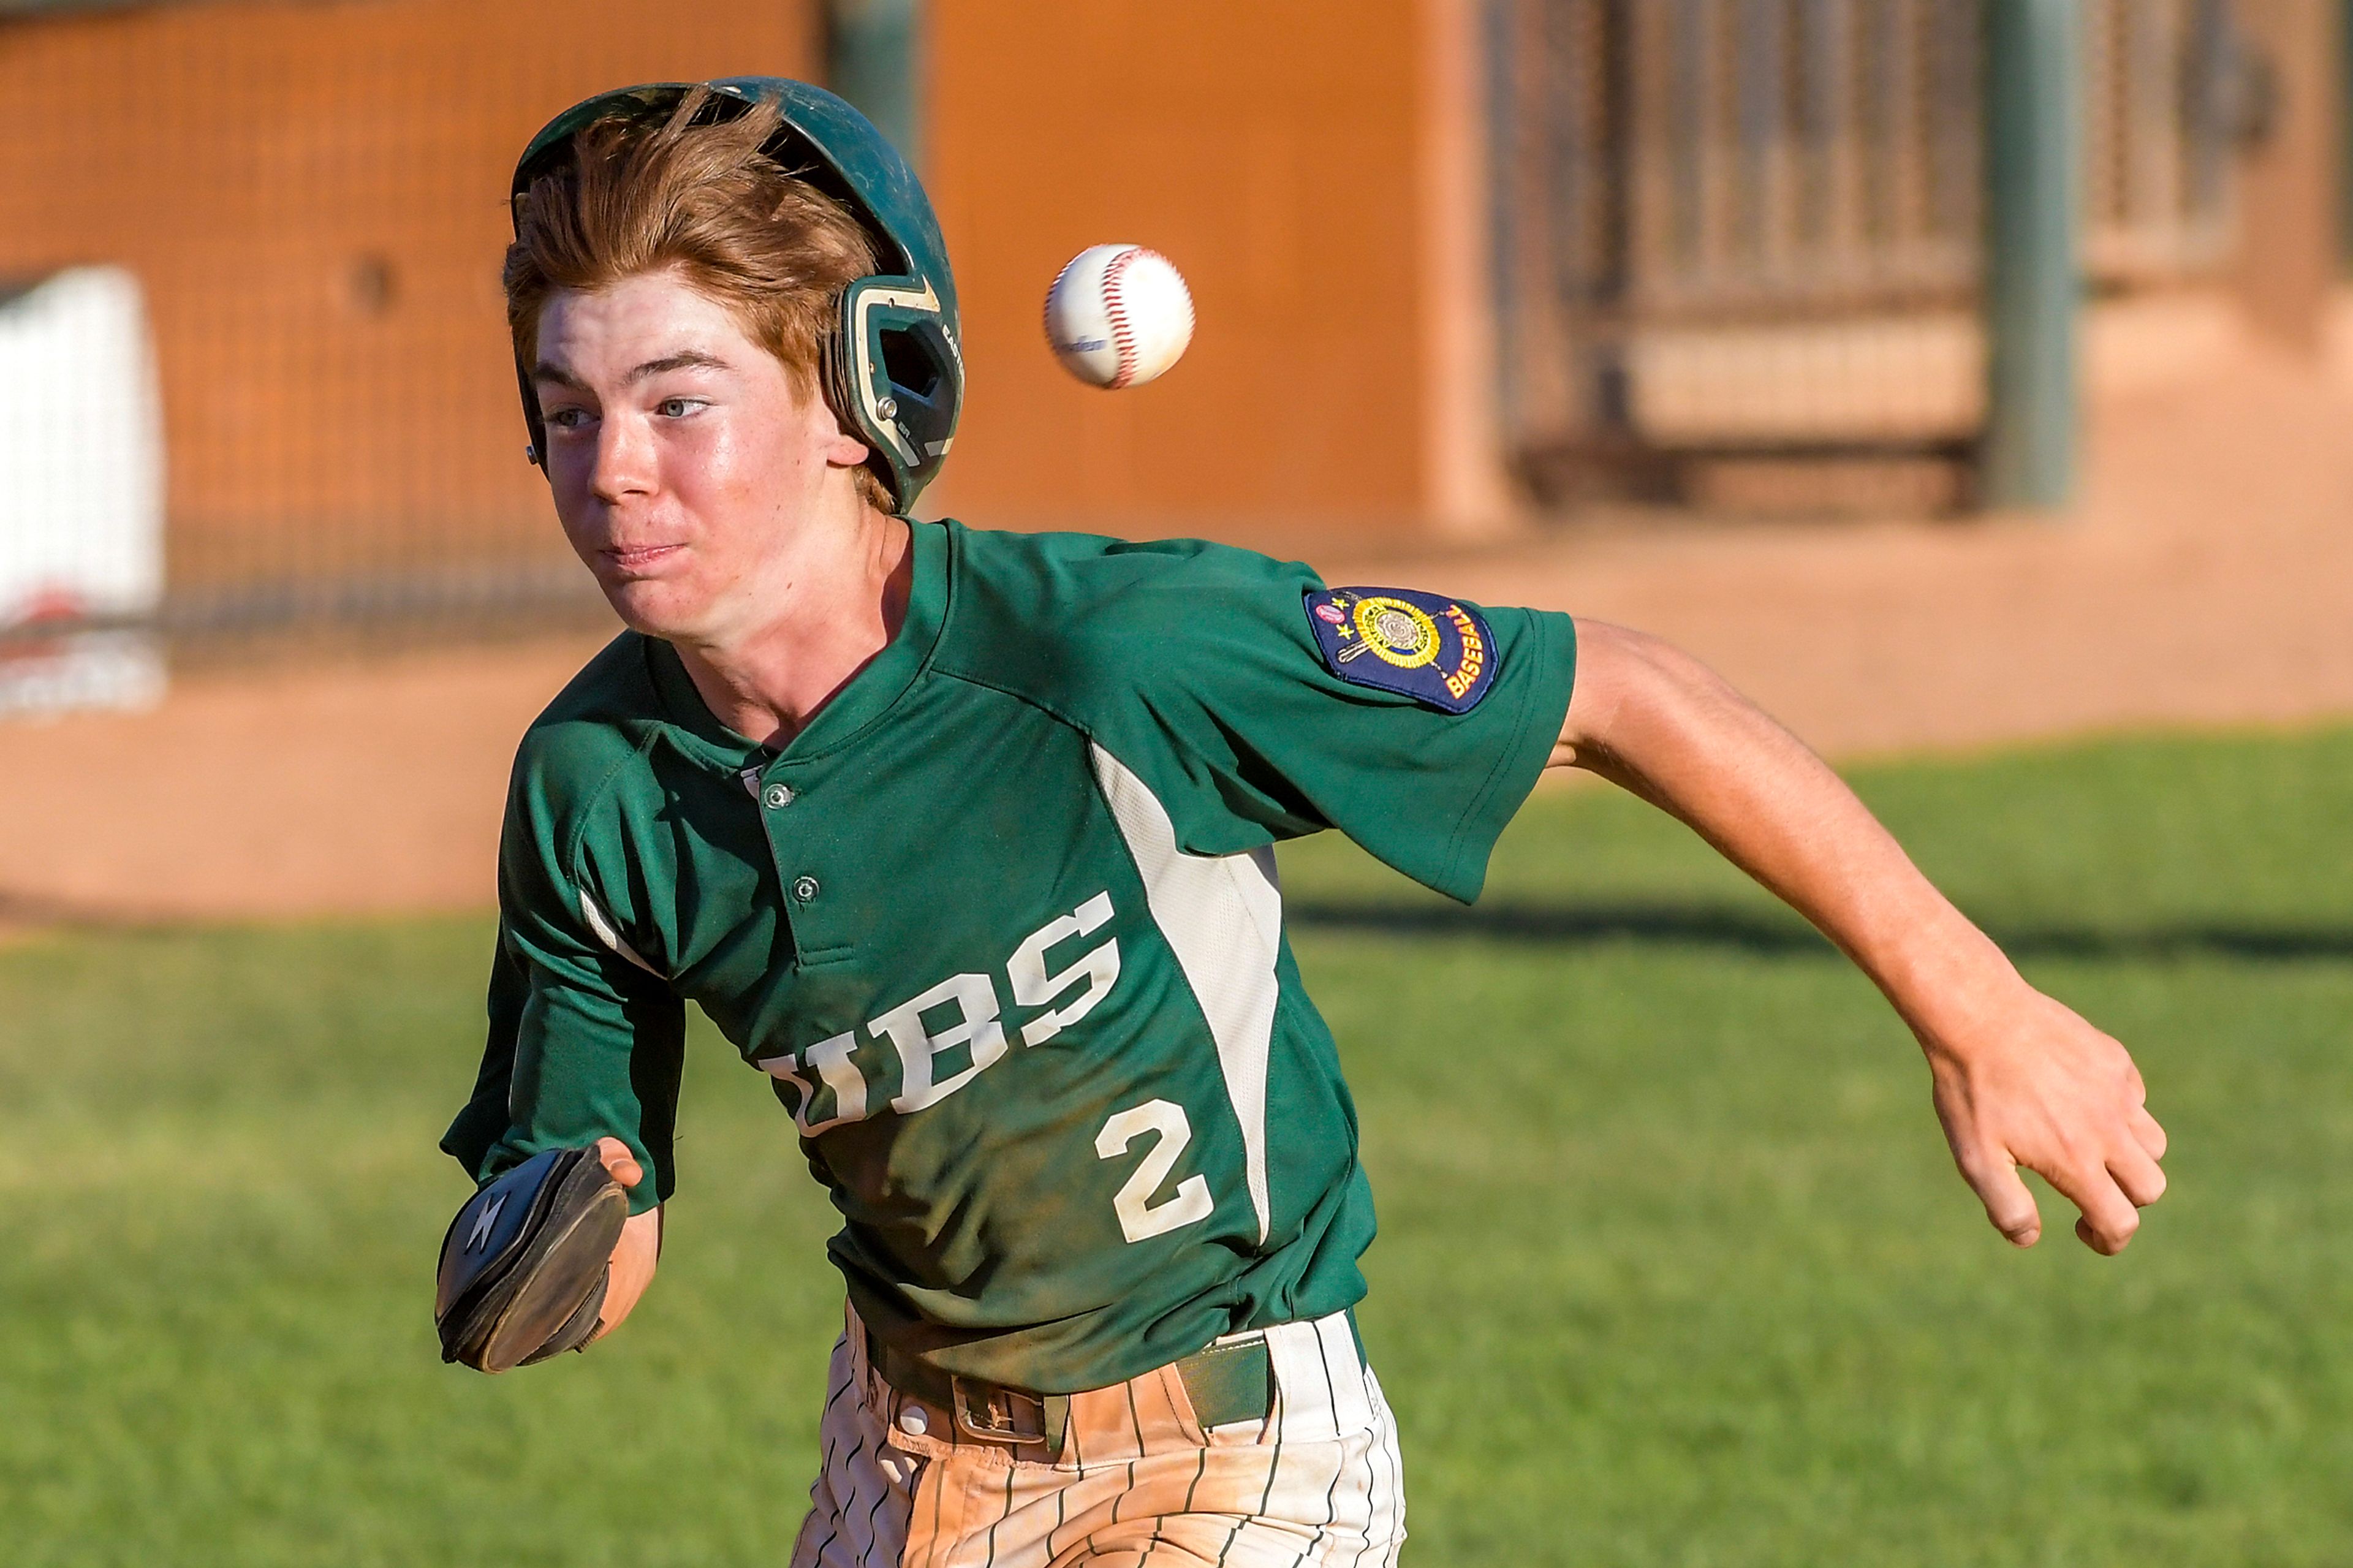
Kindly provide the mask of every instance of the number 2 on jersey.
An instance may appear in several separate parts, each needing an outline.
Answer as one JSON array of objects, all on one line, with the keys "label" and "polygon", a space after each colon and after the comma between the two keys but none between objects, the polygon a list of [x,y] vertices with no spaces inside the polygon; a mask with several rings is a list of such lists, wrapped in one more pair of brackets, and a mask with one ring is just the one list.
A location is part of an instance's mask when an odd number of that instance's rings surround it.
[{"label": "number 2 on jersey", "polygon": [[1137,1138],[1152,1132],[1158,1138],[1114,1197],[1113,1205],[1125,1241],[1134,1244],[1209,1217],[1215,1205],[1204,1176],[1187,1176],[1166,1200],[1155,1205],[1150,1202],[1192,1137],[1188,1120],[1181,1106],[1158,1099],[1111,1116],[1094,1142],[1099,1159],[1109,1160],[1122,1156]]}]

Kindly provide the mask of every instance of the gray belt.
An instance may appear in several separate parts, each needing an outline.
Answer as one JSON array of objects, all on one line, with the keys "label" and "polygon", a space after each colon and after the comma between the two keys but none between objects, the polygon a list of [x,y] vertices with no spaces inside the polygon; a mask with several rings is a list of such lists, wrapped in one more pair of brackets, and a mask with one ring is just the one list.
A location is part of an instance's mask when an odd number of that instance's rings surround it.
[{"label": "gray belt", "polygon": [[[1070,1395],[1039,1394],[946,1373],[896,1352],[868,1334],[869,1363],[898,1392],[950,1412],[959,1432],[973,1438],[1009,1444],[1041,1444],[1059,1456],[1067,1426]],[[1273,1388],[1271,1354],[1262,1337],[1209,1347],[1174,1363],[1200,1426],[1207,1428],[1266,1418],[1271,1409]]]}]

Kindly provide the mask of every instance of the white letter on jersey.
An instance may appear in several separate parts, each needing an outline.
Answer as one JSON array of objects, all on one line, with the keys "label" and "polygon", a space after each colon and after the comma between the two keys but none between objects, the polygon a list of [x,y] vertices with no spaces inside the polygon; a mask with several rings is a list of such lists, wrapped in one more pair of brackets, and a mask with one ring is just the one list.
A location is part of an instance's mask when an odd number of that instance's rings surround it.
[{"label": "white letter on jersey", "polygon": [[1050,977],[1046,972],[1046,956],[1050,947],[1071,937],[1088,935],[1103,925],[1114,911],[1107,890],[1083,902],[1073,913],[1052,920],[1025,941],[1008,963],[1008,975],[1018,1005],[1044,1006],[1083,977],[1090,982],[1087,991],[1064,1008],[1041,1014],[1021,1027],[1021,1037],[1026,1046],[1040,1046],[1087,1016],[1107,993],[1118,977],[1120,963],[1116,940],[1109,941],[1086,953],[1070,967]]},{"label": "white letter on jersey", "polygon": [[1190,1140],[1189,1121],[1181,1107],[1170,1101],[1156,1100],[1112,1116],[1094,1141],[1099,1159],[1113,1159],[1124,1153],[1136,1138],[1147,1132],[1158,1133],[1158,1141],[1114,1196],[1114,1209],[1126,1240],[1133,1244],[1209,1217],[1215,1206],[1204,1177],[1197,1173],[1183,1180],[1169,1199],[1155,1206],[1149,1202]]},{"label": "white letter on jersey", "polygon": [[815,1068],[824,1087],[833,1089],[836,1100],[835,1115],[824,1121],[812,1120],[816,1089],[797,1069],[801,1064],[792,1053],[759,1060],[753,1064],[764,1072],[799,1088],[800,1100],[791,1112],[802,1135],[812,1137],[833,1127],[866,1118],[866,1082],[849,1060],[856,1045],[855,1031],[843,1033],[806,1048],[807,1063]]},{"label": "white letter on jersey", "polygon": [[[892,1109],[903,1114],[919,1111],[948,1097],[1007,1053],[1003,1026],[997,1021],[1000,1005],[991,979],[986,974],[967,973],[954,976],[871,1022],[869,1029],[888,1037],[902,1060],[902,1092],[892,1100]],[[933,1082],[934,1058],[949,1049],[969,1045],[970,1064],[943,1082]],[[921,1017],[925,1010],[954,1001],[961,1014],[957,1021],[934,1036]]]}]

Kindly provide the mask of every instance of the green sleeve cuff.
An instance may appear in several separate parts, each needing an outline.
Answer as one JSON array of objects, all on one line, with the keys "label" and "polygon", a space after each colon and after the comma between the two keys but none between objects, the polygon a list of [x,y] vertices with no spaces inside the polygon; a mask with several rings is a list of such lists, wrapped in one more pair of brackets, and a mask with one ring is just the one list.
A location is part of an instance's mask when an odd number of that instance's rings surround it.
[{"label": "green sleeve cuff", "polygon": [[1538,781],[1562,732],[1575,681],[1577,649],[1574,619],[1563,612],[1530,612],[1528,658],[1534,676],[1515,691],[1494,695],[1516,700],[1520,710],[1514,733],[1456,830],[1441,877],[1430,883],[1434,889],[1466,905],[1474,902],[1482,889],[1493,847]]}]

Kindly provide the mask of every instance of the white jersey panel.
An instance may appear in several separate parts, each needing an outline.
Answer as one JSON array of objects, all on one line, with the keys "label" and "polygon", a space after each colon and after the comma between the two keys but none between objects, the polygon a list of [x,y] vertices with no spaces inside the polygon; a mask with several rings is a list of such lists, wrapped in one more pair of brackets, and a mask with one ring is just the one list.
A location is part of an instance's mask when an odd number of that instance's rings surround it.
[{"label": "white jersey panel", "polygon": [[1187,855],[1178,847],[1170,815],[1143,780],[1099,744],[1091,747],[1096,775],[1142,878],[1151,915],[1176,959],[1208,1026],[1243,1142],[1248,1187],[1263,1242],[1271,1228],[1266,1157],[1267,1088],[1272,1031],[1278,998],[1282,909],[1271,850],[1215,857]]}]

